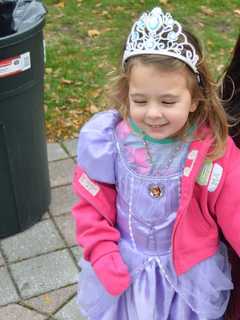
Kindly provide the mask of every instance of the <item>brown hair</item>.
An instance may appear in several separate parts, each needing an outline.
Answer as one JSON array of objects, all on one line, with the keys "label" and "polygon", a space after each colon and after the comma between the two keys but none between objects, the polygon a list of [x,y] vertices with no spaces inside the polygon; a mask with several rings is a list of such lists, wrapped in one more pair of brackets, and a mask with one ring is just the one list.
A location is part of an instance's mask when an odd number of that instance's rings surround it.
[{"label": "brown hair", "polygon": [[[189,118],[187,123],[183,129],[179,134],[179,137],[186,136],[187,128],[194,126],[200,127],[202,125],[209,127],[212,133],[213,139],[213,147],[211,152],[208,156],[209,159],[214,159],[222,155],[224,150],[228,133],[228,128],[226,115],[217,93],[217,87],[212,80],[204,59],[199,41],[189,31],[183,30],[189,42],[194,46],[199,57],[199,61],[197,65],[197,69],[199,73],[200,84],[195,73],[183,62],[173,57],[155,54],[153,55],[148,54],[131,57],[125,62],[124,70],[121,68],[120,74],[113,79],[109,94],[111,101],[125,119],[128,115],[128,102],[129,80],[132,67],[138,63],[145,64],[143,65],[149,64],[165,70],[172,70],[186,69],[189,76],[188,80],[193,100],[197,101],[198,106],[196,110],[189,114]],[[203,139],[203,136],[199,136],[195,138]]]}]

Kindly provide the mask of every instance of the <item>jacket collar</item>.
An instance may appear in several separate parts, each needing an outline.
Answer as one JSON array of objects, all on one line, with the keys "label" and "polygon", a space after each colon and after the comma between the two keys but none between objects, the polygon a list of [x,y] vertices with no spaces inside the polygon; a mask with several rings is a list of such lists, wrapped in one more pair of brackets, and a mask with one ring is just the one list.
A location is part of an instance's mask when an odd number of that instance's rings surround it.
[{"label": "jacket collar", "polygon": [[204,138],[193,140],[189,147],[189,151],[185,163],[184,170],[181,182],[181,197],[179,207],[179,212],[183,211],[187,208],[190,201],[191,200],[195,182],[206,158],[206,157],[212,146],[213,139],[209,128],[203,128],[198,130],[196,136],[199,136],[198,133],[204,134]]}]

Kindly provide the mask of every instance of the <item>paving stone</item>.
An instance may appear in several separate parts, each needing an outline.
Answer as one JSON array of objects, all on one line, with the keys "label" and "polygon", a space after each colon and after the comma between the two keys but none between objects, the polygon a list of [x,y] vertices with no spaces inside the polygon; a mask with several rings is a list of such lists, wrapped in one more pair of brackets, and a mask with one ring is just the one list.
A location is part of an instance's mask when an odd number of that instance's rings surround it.
[{"label": "paving stone", "polygon": [[72,185],[70,184],[71,185],[55,188],[51,190],[51,202],[49,210],[50,210],[51,214],[55,216],[60,215],[64,213],[70,212],[73,205],[77,200],[77,195],[76,197],[72,190]]},{"label": "paving stone", "polygon": [[5,263],[4,259],[0,251],[0,267],[4,265]]},{"label": "paving stone", "polygon": [[71,285],[71,286],[59,289],[42,295],[38,297],[27,300],[23,302],[26,305],[37,310],[45,313],[52,314],[67,301],[71,298],[71,297],[77,290],[77,285]]},{"label": "paving stone", "polygon": [[66,159],[68,160],[63,160],[54,162],[50,162],[49,165],[50,183],[52,187],[54,187],[64,185],[71,184],[73,175],[74,163],[75,162],[71,159]]},{"label": "paving stone", "polygon": [[35,256],[40,254],[49,252],[57,249],[64,248],[64,243],[57,231],[52,221],[48,220],[39,222],[32,227],[24,232],[18,234],[14,236],[8,238],[2,241],[2,248],[9,262],[12,262]]},{"label": "paving stone", "polygon": [[55,143],[49,143],[47,146],[48,160],[49,162],[52,161],[68,158],[69,157],[67,153],[65,151],[60,145],[61,144]]},{"label": "paving stone", "polygon": [[80,314],[80,311],[76,301],[76,297],[75,296],[72,300],[56,313],[54,316],[56,319],[57,320],[88,320]]},{"label": "paving stone", "polygon": [[70,213],[67,215],[60,216],[55,218],[55,221],[69,246],[77,245],[76,244],[75,227],[75,223],[73,218]]},{"label": "paving stone", "polygon": [[74,139],[72,140],[67,140],[63,142],[63,144],[66,148],[71,156],[75,157],[76,155],[77,157],[77,147],[78,139]]},{"label": "paving stone", "polygon": [[[10,279],[7,269],[8,268],[2,267],[0,269],[0,304],[1,306],[10,303],[16,302],[20,300],[20,299],[12,282],[11,277]],[[5,320],[5,318],[0,316],[0,319],[4,319]]]},{"label": "paving stone", "polygon": [[72,247],[71,250],[73,254],[76,259],[76,260],[78,263],[81,257],[82,257],[83,253],[82,249],[78,246],[74,246],[76,247]]},{"label": "paving stone", "polygon": [[62,250],[37,257],[10,265],[11,271],[20,291],[23,298],[27,299],[47,292],[53,290],[73,284],[77,282],[78,272],[77,268],[66,249]]},{"label": "paving stone", "polygon": [[15,304],[12,304],[0,309],[0,319],[9,320],[45,320],[48,318],[32,310],[30,310],[26,308],[23,306]]}]

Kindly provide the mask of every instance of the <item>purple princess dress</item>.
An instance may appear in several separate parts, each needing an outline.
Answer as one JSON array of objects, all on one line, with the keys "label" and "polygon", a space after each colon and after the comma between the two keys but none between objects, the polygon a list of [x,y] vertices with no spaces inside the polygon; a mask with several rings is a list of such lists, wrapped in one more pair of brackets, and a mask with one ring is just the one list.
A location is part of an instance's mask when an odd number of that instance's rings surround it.
[{"label": "purple princess dress", "polygon": [[178,206],[180,191],[180,181],[190,142],[170,139],[156,140],[142,134],[132,121],[122,121],[117,111],[110,111],[97,114],[82,128],[79,139],[78,150],[78,163],[85,169],[91,178],[101,182],[115,184],[117,191],[117,226],[121,235],[119,246],[123,259],[128,266],[132,281],[131,285],[122,295],[115,297],[108,294],[97,278],[90,264],[82,258],[80,262],[81,270],[79,280],[78,301],[83,315],[90,320],[200,320],[223,319],[223,315],[228,303],[232,283],[226,248],[222,243],[219,251],[213,256],[199,263],[181,276],[176,275],[172,261],[171,246],[171,236]]}]

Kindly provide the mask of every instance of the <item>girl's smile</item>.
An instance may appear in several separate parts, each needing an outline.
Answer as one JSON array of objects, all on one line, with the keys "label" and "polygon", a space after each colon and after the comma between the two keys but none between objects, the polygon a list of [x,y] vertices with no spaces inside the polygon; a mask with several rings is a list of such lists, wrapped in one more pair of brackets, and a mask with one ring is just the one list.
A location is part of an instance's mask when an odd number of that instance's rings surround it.
[{"label": "girl's smile", "polygon": [[187,85],[187,81],[188,73],[185,69],[176,71],[166,71],[160,70],[153,65],[144,65],[139,63],[134,65],[131,71],[129,82],[129,98],[130,116],[143,131],[148,135],[154,138],[161,139],[174,136],[183,128],[187,121],[189,113],[196,110],[196,104],[192,99],[190,90]]}]

